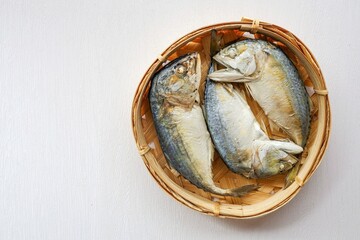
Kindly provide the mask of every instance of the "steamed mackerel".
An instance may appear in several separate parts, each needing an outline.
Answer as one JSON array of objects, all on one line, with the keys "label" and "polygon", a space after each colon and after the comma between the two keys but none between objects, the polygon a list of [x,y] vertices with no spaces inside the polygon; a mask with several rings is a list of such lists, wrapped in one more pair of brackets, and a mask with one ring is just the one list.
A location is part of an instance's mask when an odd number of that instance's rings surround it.
[{"label": "steamed mackerel", "polygon": [[242,94],[229,83],[216,83],[207,79],[205,93],[205,113],[210,133],[216,148],[229,169],[236,173],[241,174],[249,178],[262,178],[271,176],[291,169],[298,160],[287,153],[297,154],[303,151],[303,148],[292,142],[286,142],[270,140],[267,136],[261,129],[245,99],[243,98]]},{"label": "steamed mackerel", "polygon": [[213,181],[212,176],[212,164],[214,151],[210,136],[207,128],[201,107],[199,105],[199,95],[198,90],[200,82],[201,65],[200,58],[198,53],[193,53],[181,57],[169,63],[159,72],[153,77],[150,93],[150,104],[155,126],[163,152],[171,167],[178,171],[185,178],[198,187],[205,190],[216,194],[227,195],[240,196],[256,188],[254,185],[249,185],[236,189],[223,189],[216,186]]},{"label": "steamed mackerel", "polygon": [[310,116],[309,97],[296,69],[292,63],[280,49],[265,41],[249,39],[237,42],[221,50],[214,58],[217,62],[225,66],[227,68],[212,73],[208,77],[214,81],[231,82],[244,82],[252,96],[259,104],[262,108],[267,116],[284,131],[286,132],[295,143],[303,147],[306,143],[309,134],[310,122]]}]

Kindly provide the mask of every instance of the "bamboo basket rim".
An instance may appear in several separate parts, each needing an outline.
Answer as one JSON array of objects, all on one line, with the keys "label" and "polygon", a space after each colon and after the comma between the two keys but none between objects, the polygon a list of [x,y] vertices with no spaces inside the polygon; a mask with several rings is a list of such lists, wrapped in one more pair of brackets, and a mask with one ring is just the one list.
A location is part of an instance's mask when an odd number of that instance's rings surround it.
[{"label": "bamboo basket rim", "polygon": [[[331,114],[328,93],[322,72],[318,64],[313,55],[303,42],[289,31],[283,28],[273,24],[247,18],[243,18],[238,22],[230,22],[220,23],[203,27],[192,32],[182,37],[170,45],[151,65],[144,75],[135,93],[132,107],[131,118],[134,137],[140,154],[147,168],[156,182],[170,195],[178,201],[187,206],[202,213],[219,217],[228,218],[247,219],[262,216],[272,212],[283,206],[296,196],[301,189],[303,185],[307,183],[320,164],[328,144],[331,126]],[[318,100],[318,119],[319,123],[314,143],[309,152],[307,158],[313,157],[313,161],[306,161],[302,166],[296,178],[294,183],[287,188],[278,192],[276,199],[267,199],[262,202],[249,205],[240,205],[215,202],[191,192],[183,188],[170,179],[159,165],[145,139],[141,121],[141,114],[140,109],[145,92],[151,81],[153,75],[171,55],[179,49],[197,38],[209,33],[212,29],[219,30],[235,29],[244,32],[248,32],[253,34],[260,33],[284,44],[299,60],[311,77],[314,86],[314,90]]]}]

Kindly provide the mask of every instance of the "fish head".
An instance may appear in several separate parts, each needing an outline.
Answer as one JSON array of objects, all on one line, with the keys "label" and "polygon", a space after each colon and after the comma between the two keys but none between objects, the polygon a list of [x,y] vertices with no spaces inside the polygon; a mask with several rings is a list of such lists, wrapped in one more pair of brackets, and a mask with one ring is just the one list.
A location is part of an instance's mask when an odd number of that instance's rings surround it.
[{"label": "fish head", "polygon": [[198,89],[200,84],[201,72],[201,64],[200,55],[197,53],[191,53],[178,58],[171,62],[162,69],[155,77],[157,84],[157,90],[159,95],[163,98],[169,103],[173,105],[191,106],[197,101],[199,101],[199,96]]},{"label": "fish head", "polygon": [[277,141],[254,141],[253,166],[253,170],[256,177],[261,178],[272,176],[281,173],[283,173],[291,169],[298,160],[298,159],[288,153],[290,152],[297,153],[302,152],[303,149],[299,146],[293,143],[284,142],[284,143]]},{"label": "fish head", "polygon": [[216,81],[226,81],[237,82],[247,81],[253,79],[250,77],[256,78],[261,71],[264,65],[267,58],[268,51],[266,49],[267,45],[264,41],[254,40],[245,40],[243,41],[237,42],[223,49],[217,54],[213,57],[217,62],[226,67],[226,69],[219,70],[214,72],[209,75],[209,78]]}]

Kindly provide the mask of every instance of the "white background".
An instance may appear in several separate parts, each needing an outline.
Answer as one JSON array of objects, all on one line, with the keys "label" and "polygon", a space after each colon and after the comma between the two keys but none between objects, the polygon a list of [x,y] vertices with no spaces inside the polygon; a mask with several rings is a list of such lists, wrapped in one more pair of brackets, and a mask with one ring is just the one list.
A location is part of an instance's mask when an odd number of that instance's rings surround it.
[{"label": "white background", "polygon": [[[360,21],[360,1],[202,1],[156,1],[80,0],[8,1],[0,0],[0,239],[63,240],[120,239],[354,239],[360,236],[360,179],[359,175],[360,95],[360,46],[358,25]],[[191,31],[210,24],[238,20],[243,16],[256,18],[282,26],[297,35],[313,52],[322,68],[330,95],[333,120],[331,137],[328,149],[321,165],[311,180],[289,204],[268,216],[252,220],[225,220],[203,215],[182,205],[168,196],[155,182],[147,171],[137,151],[131,129],[130,113],[133,96],[140,79],[156,57],[174,41]]]}]

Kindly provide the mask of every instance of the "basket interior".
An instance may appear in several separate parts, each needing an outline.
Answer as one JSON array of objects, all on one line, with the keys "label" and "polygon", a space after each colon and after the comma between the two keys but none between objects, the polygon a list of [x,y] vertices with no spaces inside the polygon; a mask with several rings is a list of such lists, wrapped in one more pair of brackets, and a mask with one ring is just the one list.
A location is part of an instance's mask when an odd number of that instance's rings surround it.
[{"label": "basket interior", "polygon": [[[230,188],[239,187],[246,184],[256,183],[261,187],[258,190],[241,197],[222,196],[203,191],[192,184],[169,166],[162,152],[154,125],[150,108],[148,96],[150,85],[149,83],[141,100],[141,122],[145,138],[151,151],[159,165],[170,179],[180,187],[209,200],[221,203],[247,205],[259,203],[274,196],[283,189],[286,175],[283,174],[264,179],[248,179],[229,170],[216,151],[213,164],[213,177],[215,184],[223,188]],[[315,138],[318,124],[318,119],[317,115],[319,106],[316,95],[314,95],[312,80],[307,72],[299,60],[284,44],[262,34],[252,34],[237,30],[223,30],[218,32],[222,37],[224,46],[237,41],[248,38],[262,39],[272,43],[282,49],[285,54],[289,57],[296,67],[308,90],[311,101],[311,119],[310,134],[305,147],[303,153],[297,156],[300,160],[301,164],[305,162],[309,151]],[[202,62],[202,77],[199,92],[203,101],[204,96],[204,91],[205,81],[210,61],[210,57],[209,53],[210,47],[210,32],[197,38],[180,48],[169,57],[168,62],[184,54],[195,51],[200,53]],[[261,127],[271,139],[285,139],[289,137],[285,133],[269,120],[256,102],[255,102],[247,92],[247,101],[259,123]],[[246,91],[242,84],[234,84],[234,87],[242,88]]]}]

